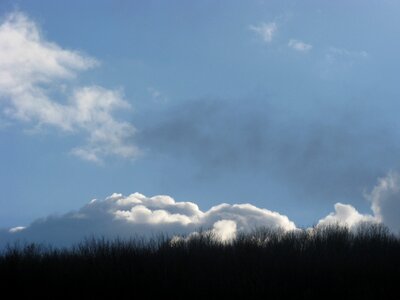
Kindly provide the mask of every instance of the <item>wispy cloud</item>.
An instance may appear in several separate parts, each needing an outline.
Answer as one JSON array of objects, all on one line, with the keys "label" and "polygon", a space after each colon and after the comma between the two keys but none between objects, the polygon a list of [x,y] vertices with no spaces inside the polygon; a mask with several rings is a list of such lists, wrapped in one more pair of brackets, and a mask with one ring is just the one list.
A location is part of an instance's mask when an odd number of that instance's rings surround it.
[{"label": "wispy cloud", "polygon": [[322,78],[328,79],[333,78],[337,78],[337,76],[347,72],[357,65],[365,62],[369,59],[370,55],[367,51],[363,50],[351,50],[343,48],[333,47],[329,47],[325,52],[323,59],[320,64]]},{"label": "wispy cloud", "polygon": [[310,44],[308,44],[302,41],[294,39],[291,39],[288,43],[288,47],[292,48],[294,50],[305,53],[306,52],[308,52],[314,47]]},{"label": "wispy cloud", "polygon": [[338,65],[342,67],[343,68],[347,68],[351,66],[356,62],[362,60],[367,59],[369,56],[368,52],[364,51],[365,50],[360,51],[356,51],[345,49],[346,48],[329,47],[325,54],[325,60],[327,64],[332,66],[334,65]]},{"label": "wispy cloud", "polygon": [[328,59],[332,59],[340,57],[345,58],[350,58],[357,59],[364,58],[362,59],[368,58],[369,55],[367,51],[364,50],[360,51],[354,51],[343,48],[331,47],[329,47],[328,52],[327,50],[326,56]]},{"label": "wispy cloud", "polygon": [[250,24],[249,29],[255,32],[264,42],[269,43],[272,41],[277,31],[278,27],[276,23],[275,22],[271,22],[269,23],[261,23],[258,25],[251,25]]},{"label": "wispy cloud", "polygon": [[148,87],[147,90],[152,100],[156,101],[157,102],[164,102],[168,100],[168,98],[158,89],[154,87]]},{"label": "wispy cloud", "polygon": [[[13,13],[8,16],[0,26],[0,102],[7,117],[11,119],[29,123],[37,127],[51,126],[63,131],[73,134],[86,134],[86,144],[73,149],[72,153],[84,159],[99,162],[106,156],[118,156],[126,158],[133,158],[139,152],[134,145],[126,142],[127,138],[133,136],[135,129],[131,124],[116,119],[112,112],[122,108],[126,109],[130,107],[129,103],[125,100],[121,91],[108,89],[98,86],[81,86],[71,85],[69,90],[64,87],[80,72],[98,66],[97,60],[78,52],[64,49],[54,43],[47,41],[42,35],[37,25],[25,15],[21,13]],[[55,90],[64,95],[65,99],[55,99],[50,95],[49,90]]]}]

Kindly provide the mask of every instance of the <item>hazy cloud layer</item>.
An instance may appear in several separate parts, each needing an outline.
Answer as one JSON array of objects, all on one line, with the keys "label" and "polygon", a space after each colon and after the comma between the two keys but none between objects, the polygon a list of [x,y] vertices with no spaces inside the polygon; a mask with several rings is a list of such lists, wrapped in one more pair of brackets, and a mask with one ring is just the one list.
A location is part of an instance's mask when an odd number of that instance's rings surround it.
[{"label": "hazy cloud layer", "polygon": [[150,122],[143,121],[136,137],[137,141],[148,155],[165,155],[181,161],[186,159],[199,167],[205,178],[211,179],[218,175],[229,174],[236,171],[259,174],[288,184],[296,192],[304,189],[308,197],[322,199],[349,199],[359,197],[364,189],[373,185],[377,177],[398,166],[397,154],[400,147],[393,132],[385,129],[386,124],[370,126],[370,114],[361,110],[354,113],[337,111],[333,113],[320,109],[320,113],[315,117],[311,116],[306,119],[281,109],[267,99],[216,100],[210,99],[202,99],[168,107],[160,113],[154,115]]},{"label": "hazy cloud layer", "polygon": [[[116,119],[113,115],[114,111],[122,108],[126,109],[130,107],[120,90],[109,90],[99,86],[68,86],[79,71],[83,71],[95,66],[99,63],[94,59],[77,52],[64,49],[56,44],[46,40],[35,23],[22,13],[14,13],[7,16],[0,26],[0,104],[5,115],[10,119],[21,121],[39,128],[50,126],[72,134],[84,134],[86,138],[86,144],[73,149],[72,153],[86,160],[100,162],[103,157],[110,155],[131,158],[137,154],[137,148],[132,144],[125,141],[134,135],[135,129],[131,124]],[[54,90],[62,96],[54,97]]]}]

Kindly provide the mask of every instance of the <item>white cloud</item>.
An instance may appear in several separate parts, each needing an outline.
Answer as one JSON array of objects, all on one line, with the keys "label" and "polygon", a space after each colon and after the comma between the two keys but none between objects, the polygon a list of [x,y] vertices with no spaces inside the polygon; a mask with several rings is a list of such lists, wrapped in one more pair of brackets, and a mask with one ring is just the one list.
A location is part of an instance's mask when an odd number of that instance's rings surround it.
[{"label": "white cloud", "polygon": [[[95,59],[70,50],[66,50],[57,45],[46,40],[35,23],[22,13],[13,13],[6,18],[0,26],[0,98],[4,113],[8,118],[30,123],[36,127],[51,126],[63,131],[73,134],[85,134],[87,138],[86,145],[73,149],[72,153],[88,161],[100,162],[104,156],[118,156],[126,158],[135,157],[138,153],[137,148],[128,141],[133,136],[135,129],[131,124],[115,119],[113,115],[114,110],[131,108],[121,91],[109,90],[99,86],[71,87],[72,92],[68,92],[65,83],[70,83],[79,71],[90,69],[99,64]],[[65,95],[65,102],[53,99],[50,93],[53,89]]]},{"label": "white cloud", "polygon": [[236,237],[237,229],[237,223],[231,220],[221,220],[214,223],[212,231],[215,234],[216,238],[224,242],[227,242],[234,239]]},{"label": "white cloud", "polygon": [[0,27],[0,86],[15,93],[23,92],[25,90],[34,88],[33,84],[50,82],[57,78],[70,78],[75,76],[75,71],[88,69],[96,65],[96,61],[92,58],[81,55],[76,52],[62,49],[58,45],[46,41],[42,36],[34,22],[30,20],[22,13],[13,13],[7,17]]},{"label": "white cloud", "polygon": [[392,231],[400,233],[400,175],[395,172],[390,172],[387,176],[378,180],[378,184],[374,187],[371,193],[367,197],[371,202],[371,207],[374,214],[378,221],[382,222],[388,226]]},{"label": "white cloud", "polygon": [[228,241],[235,237],[238,231],[245,232],[261,226],[287,231],[296,229],[296,225],[285,216],[269,210],[259,208],[249,204],[220,204],[204,212],[193,202],[178,202],[168,196],[163,195],[150,197],[137,193],[125,197],[120,194],[114,194],[102,201],[92,200],[78,211],[69,213],[59,216],[51,216],[35,221],[21,231],[16,230],[0,237],[1,240],[5,242],[17,239],[40,242],[52,243],[56,245],[66,245],[82,240],[85,236],[96,235],[108,237],[131,237],[137,235],[150,236],[159,232],[163,232],[170,235],[177,234],[190,234],[195,232],[199,229],[210,230],[219,240]]},{"label": "white cloud", "polygon": [[[170,235],[187,235],[188,238],[198,236],[197,232],[200,228],[207,233],[211,233],[221,241],[228,242],[234,238],[240,232],[249,232],[259,227],[285,231],[298,230],[293,222],[285,215],[249,204],[231,204],[223,203],[212,207],[206,211],[202,211],[196,203],[190,202],[177,202],[172,197],[164,195],[150,197],[137,193],[126,196],[115,193],[103,200],[94,199],[77,211],[67,213],[63,215],[53,216],[37,220],[25,227],[15,227],[8,230],[0,230],[0,247],[16,240],[51,243],[55,245],[69,245],[92,235],[110,238],[116,237],[127,238],[137,236],[151,236],[161,232]],[[392,232],[400,233],[400,175],[391,171],[386,177],[379,179],[378,183],[367,197],[371,202],[373,214],[363,214],[357,211],[352,205],[339,203],[335,203],[335,211],[323,218],[317,223],[317,227],[337,224],[346,226],[352,230],[356,230],[360,224],[370,223],[374,224],[381,223],[387,225]]]},{"label": "white cloud", "polygon": [[355,228],[362,223],[382,223],[388,227],[393,232],[400,233],[400,175],[396,172],[389,172],[386,177],[380,178],[376,186],[372,189],[371,193],[365,196],[371,204],[371,209],[374,215],[366,214],[360,214],[352,205],[337,203],[335,205],[335,211],[319,221],[317,225],[343,224],[351,228]]},{"label": "white cloud", "polygon": [[[297,230],[296,226],[287,216],[249,204],[229,204],[223,203],[212,207],[206,211],[202,211],[194,202],[177,202],[172,197],[164,195],[149,197],[136,193],[126,196],[115,193],[103,200],[94,199],[77,211],[67,213],[63,215],[49,217],[37,220],[25,227],[15,227],[5,231],[0,229],[0,247],[6,243],[21,240],[50,243],[57,245],[69,245],[92,235],[110,238],[116,237],[127,238],[137,236],[151,236],[161,232],[171,235],[188,235],[188,238],[196,236],[199,229],[203,229],[207,233],[211,233],[221,241],[228,242],[234,238],[238,232],[248,232],[260,227],[286,231]],[[337,224],[346,226],[352,230],[357,229],[359,225],[366,223],[382,223],[388,226],[392,232],[400,232],[400,175],[391,171],[386,177],[379,179],[378,183],[367,197],[371,201],[373,214],[363,214],[357,211],[352,205],[339,203],[334,204],[335,211],[317,222],[317,227]],[[175,238],[176,242],[182,238]]]},{"label": "white cloud", "polygon": [[13,233],[21,231],[25,229],[25,227],[23,226],[18,226],[16,227],[10,228],[9,231],[11,233]]},{"label": "white cloud", "polygon": [[311,50],[312,49],[312,45],[299,40],[291,39],[288,43],[288,47],[289,47],[297,51],[303,52],[307,52]]},{"label": "white cloud", "polygon": [[344,225],[350,228],[355,228],[359,225],[363,223],[376,223],[377,221],[375,217],[371,215],[364,215],[359,213],[353,206],[348,204],[337,203],[334,205],[335,211],[329,214],[329,215],[322,219],[318,222],[317,226],[325,226],[338,224],[340,225]]},{"label": "white cloud", "polygon": [[258,34],[262,39],[265,42],[270,43],[273,39],[276,33],[278,28],[276,23],[275,22],[271,22],[269,23],[260,23],[260,24],[256,26],[254,25],[250,25],[249,28],[251,30]]},{"label": "white cloud", "polygon": [[232,220],[236,222],[238,230],[242,231],[246,231],[251,228],[262,226],[274,228],[282,228],[286,230],[292,230],[296,228],[295,224],[287,217],[276,212],[260,208],[250,204],[234,204],[232,205],[224,203],[213,207],[203,215],[202,220],[207,224],[213,224],[219,220]]}]

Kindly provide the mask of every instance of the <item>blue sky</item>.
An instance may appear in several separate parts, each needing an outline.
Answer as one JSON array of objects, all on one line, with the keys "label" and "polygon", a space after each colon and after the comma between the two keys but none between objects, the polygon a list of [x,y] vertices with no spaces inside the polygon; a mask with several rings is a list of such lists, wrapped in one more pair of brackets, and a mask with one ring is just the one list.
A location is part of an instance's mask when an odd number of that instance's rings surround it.
[{"label": "blue sky", "polygon": [[[86,1],[17,1],[5,0],[0,3],[0,14],[4,44],[9,44],[8,29],[17,34],[27,26],[40,32],[39,44],[50,52],[36,60],[34,51],[20,53],[31,62],[28,67],[0,46],[0,107],[2,111],[0,118],[0,227],[24,226],[41,217],[75,210],[94,198],[103,199],[115,192],[125,195],[136,192],[149,196],[168,195],[179,201],[193,201],[204,211],[220,203],[248,203],[287,215],[298,226],[310,226],[329,213],[336,202],[349,203],[363,213],[370,213],[371,204],[365,195],[371,192],[378,179],[399,168],[399,108],[398,69],[400,4],[395,1]],[[56,70],[47,57],[51,57],[64,69]],[[3,79],[10,75],[14,79],[12,86]],[[90,120],[85,118],[84,113],[90,114]]]}]

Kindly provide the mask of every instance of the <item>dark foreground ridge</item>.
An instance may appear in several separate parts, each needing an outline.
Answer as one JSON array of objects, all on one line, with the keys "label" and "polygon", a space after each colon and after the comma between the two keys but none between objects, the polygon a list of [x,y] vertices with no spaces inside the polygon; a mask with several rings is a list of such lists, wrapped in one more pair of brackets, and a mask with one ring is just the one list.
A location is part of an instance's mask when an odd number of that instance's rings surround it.
[{"label": "dark foreground ridge", "polygon": [[107,291],[116,296],[124,293],[130,299],[158,298],[160,294],[166,297],[185,298],[207,298],[241,296],[248,298],[281,299],[288,297],[293,299],[328,298],[347,299],[400,299],[400,240],[378,224],[360,227],[355,233],[339,225],[311,230],[285,233],[266,229],[258,229],[248,234],[242,234],[230,243],[217,242],[210,233],[205,232],[191,238],[178,240],[161,236],[154,239],[134,239],[129,241],[96,239],[90,239],[68,249],[54,249],[33,244],[21,246],[15,245],[7,248],[0,254],[0,276],[3,293],[10,289],[15,297],[22,291],[31,293],[52,294],[55,288],[65,294],[72,292],[80,293],[89,292],[92,296]]}]

